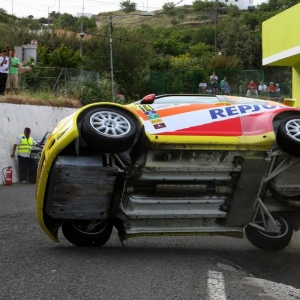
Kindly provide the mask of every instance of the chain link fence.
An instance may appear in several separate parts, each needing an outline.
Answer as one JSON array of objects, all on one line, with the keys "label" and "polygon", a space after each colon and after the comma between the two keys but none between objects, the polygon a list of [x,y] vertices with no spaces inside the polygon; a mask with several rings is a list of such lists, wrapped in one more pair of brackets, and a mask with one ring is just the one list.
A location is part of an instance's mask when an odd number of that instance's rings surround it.
[{"label": "chain link fence", "polygon": [[50,67],[38,67],[30,68],[25,68],[19,72],[19,78],[20,90],[35,91],[50,91],[54,93],[62,93],[67,94],[72,93],[73,90],[79,88],[87,82],[91,82],[95,84],[100,84],[100,78],[99,73],[95,72],[89,72],[79,69],[64,68]]},{"label": "chain link fence", "polygon": [[[198,93],[198,85],[204,78],[208,84],[209,82],[209,76],[215,71],[219,82],[226,76],[230,86],[231,86],[231,94],[233,95],[246,96],[248,83],[252,80],[258,85],[261,80],[268,86],[270,81],[265,81],[263,70],[217,70],[177,70],[150,73],[149,79],[151,88],[154,93],[158,95],[161,94],[194,94]],[[280,85],[281,90],[280,95],[282,97],[291,97],[292,91],[291,82],[281,83],[275,82]]]}]

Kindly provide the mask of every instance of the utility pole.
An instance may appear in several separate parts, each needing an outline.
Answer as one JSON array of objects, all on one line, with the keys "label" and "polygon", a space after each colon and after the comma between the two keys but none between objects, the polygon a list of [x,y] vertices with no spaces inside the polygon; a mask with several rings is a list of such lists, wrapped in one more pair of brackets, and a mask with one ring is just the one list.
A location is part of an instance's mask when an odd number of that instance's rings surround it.
[{"label": "utility pole", "polygon": [[[113,48],[112,37],[113,27],[112,20],[113,16],[111,13],[109,16],[109,36],[110,54],[110,60],[111,78],[111,83],[112,97],[113,103],[115,100],[114,81],[114,77],[113,60]],[[151,12],[142,12],[138,14],[126,14],[121,16],[130,16],[135,15],[144,16],[146,17],[153,16],[153,13]]]},{"label": "utility pole", "polygon": [[82,13],[81,27],[80,36],[80,57],[82,57],[82,51],[83,43],[83,39],[85,36],[85,34],[83,30],[83,24],[84,8],[84,0],[83,0]]},{"label": "utility pole", "polygon": [[214,48],[215,52],[215,57],[217,54],[217,22],[218,6],[218,0],[216,0],[215,9],[215,50]]},{"label": "utility pole", "polygon": [[59,22],[58,27],[60,30],[60,0],[59,1]]},{"label": "utility pole", "polygon": [[113,52],[112,37],[112,33],[113,29],[112,24],[112,14],[110,14],[109,17],[109,23],[110,41],[110,59],[111,77],[111,82],[112,98],[113,102],[115,101],[114,84],[114,78],[113,61]]}]

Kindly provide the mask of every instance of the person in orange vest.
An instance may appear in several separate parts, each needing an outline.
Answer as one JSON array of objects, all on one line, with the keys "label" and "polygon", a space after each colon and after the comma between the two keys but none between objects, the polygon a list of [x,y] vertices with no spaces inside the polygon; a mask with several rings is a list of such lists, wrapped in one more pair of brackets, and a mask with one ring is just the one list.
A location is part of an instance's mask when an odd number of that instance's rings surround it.
[{"label": "person in orange vest", "polygon": [[19,171],[20,182],[23,183],[28,183],[27,179],[30,160],[30,155],[33,144],[37,147],[42,148],[44,147],[39,144],[30,136],[31,130],[31,129],[27,127],[24,129],[24,133],[17,137],[14,145],[13,148],[11,155],[12,158],[15,157],[16,149],[18,148],[17,152]]}]

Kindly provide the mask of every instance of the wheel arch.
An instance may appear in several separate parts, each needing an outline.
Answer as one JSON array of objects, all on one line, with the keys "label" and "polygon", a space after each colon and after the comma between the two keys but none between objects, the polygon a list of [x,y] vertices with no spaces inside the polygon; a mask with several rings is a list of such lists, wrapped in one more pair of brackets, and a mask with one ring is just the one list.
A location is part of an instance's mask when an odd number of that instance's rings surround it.
[{"label": "wheel arch", "polygon": [[284,111],[279,113],[274,116],[272,123],[273,123],[273,127],[275,135],[277,134],[278,130],[279,127],[281,122],[285,119],[291,117],[300,117],[300,111],[292,110],[288,110],[290,111]]},{"label": "wheel arch", "polygon": [[96,103],[88,105],[81,111],[77,118],[77,124],[79,132],[80,132],[83,117],[90,111],[96,108],[114,108],[119,110],[125,113],[129,116],[131,116],[135,123],[137,130],[138,128],[138,134],[141,129],[143,125],[142,121],[139,118],[129,107],[115,103],[104,102],[102,103]]}]

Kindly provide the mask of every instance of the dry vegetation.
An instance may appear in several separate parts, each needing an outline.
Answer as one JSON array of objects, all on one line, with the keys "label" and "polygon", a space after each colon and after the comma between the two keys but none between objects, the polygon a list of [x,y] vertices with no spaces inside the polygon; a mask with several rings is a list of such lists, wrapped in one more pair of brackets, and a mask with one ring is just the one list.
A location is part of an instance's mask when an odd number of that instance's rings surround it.
[{"label": "dry vegetation", "polygon": [[29,96],[25,94],[20,94],[22,95],[9,95],[1,96],[0,101],[0,103],[20,104],[22,105],[26,104],[27,105],[48,106],[59,107],[78,108],[82,107],[82,105],[79,100],[74,99],[70,99],[62,97],[56,98],[54,97],[46,100],[42,99],[37,96]]}]

